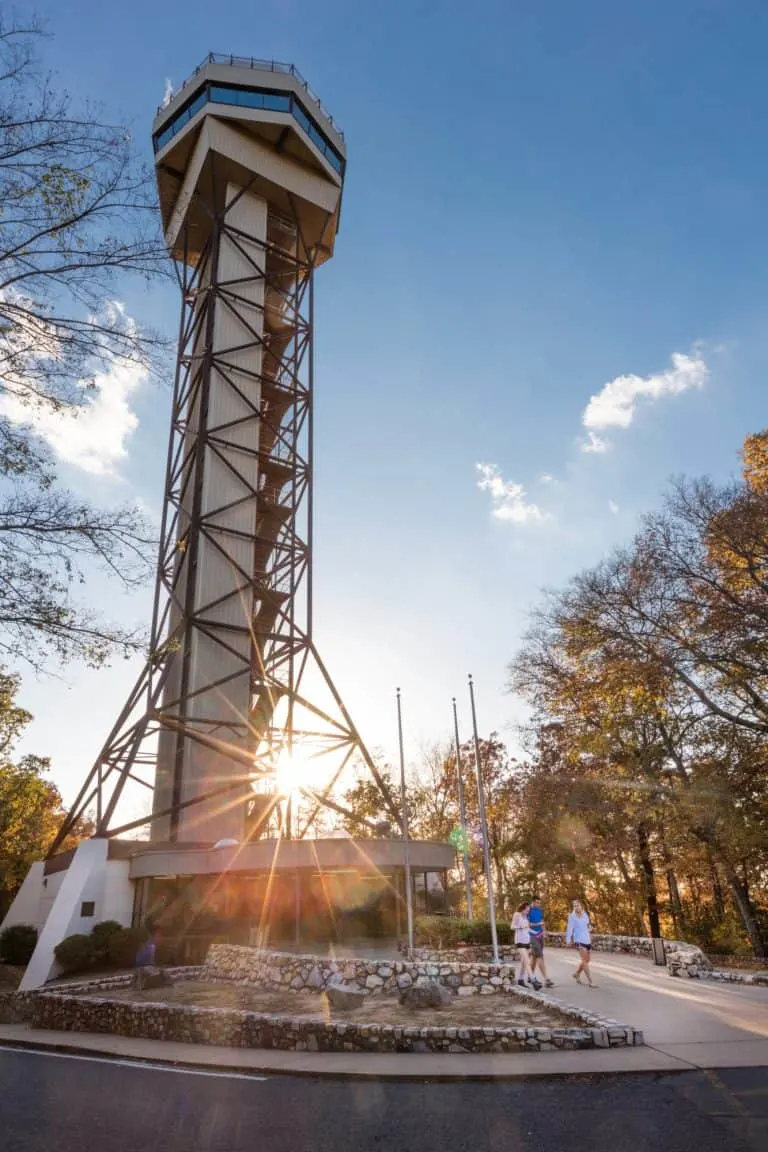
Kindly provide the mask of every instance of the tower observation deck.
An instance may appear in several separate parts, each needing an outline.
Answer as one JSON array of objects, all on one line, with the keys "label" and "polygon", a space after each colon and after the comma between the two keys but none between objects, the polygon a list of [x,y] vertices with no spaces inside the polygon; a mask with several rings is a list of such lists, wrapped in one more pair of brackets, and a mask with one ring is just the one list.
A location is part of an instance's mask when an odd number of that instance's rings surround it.
[{"label": "tower observation deck", "polygon": [[[361,760],[375,776],[391,819],[399,823],[398,808],[364,746],[315,647],[312,628],[313,300],[315,270],[334,253],[346,164],[344,135],[294,67],[275,62],[211,55],[158,111],[152,128],[162,225],[181,288],[181,316],[149,658],[51,850],[55,851],[79,816],[96,805],[98,836],[116,836],[148,824],[152,841],[205,842],[253,839],[278,826],[284,835],[305,835],[324,808],[344,812],[333,791],[349,763]],[[152,788],[152,814],[116,826],[115,814],[129,780]],[[302,765],[288,790],[279,782],[290,764]]]}]

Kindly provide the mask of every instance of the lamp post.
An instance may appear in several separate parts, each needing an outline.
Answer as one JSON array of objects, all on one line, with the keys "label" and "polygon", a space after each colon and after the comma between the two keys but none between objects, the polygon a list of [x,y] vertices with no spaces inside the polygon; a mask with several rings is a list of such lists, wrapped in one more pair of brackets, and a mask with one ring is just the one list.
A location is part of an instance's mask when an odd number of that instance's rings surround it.
[{"label": "lamp post", "polygon": [[466,892],[467,917],[473,919],[473,907],[471,887],[469,852],[467,832],[464,786],[461,765],[461,761],[456,699],[452,697],[457,779],[460,823],[462,839],[463,858]]},{"label": "lamp post", "polygon": [[498,941],[496,927],[494,890],[490,857],[488,830],[485,803],[484,788],[482,778],[479,739],[478,734],[473,679],[471,673],[468,678],[473,730],[479,809],[483,842],[484,861],[488,892],[489,914],[494,963],[499,964]]},{"label": "lamp post", "polygon": [[404,855],[408,940],[408,957],[412,955],[414,943],[413,932],[413,918],[412,887],[410,857],[410,845],[406,785],[400,688],[396,692],[398,732],[400,764],[401,786],[402,821]]}]

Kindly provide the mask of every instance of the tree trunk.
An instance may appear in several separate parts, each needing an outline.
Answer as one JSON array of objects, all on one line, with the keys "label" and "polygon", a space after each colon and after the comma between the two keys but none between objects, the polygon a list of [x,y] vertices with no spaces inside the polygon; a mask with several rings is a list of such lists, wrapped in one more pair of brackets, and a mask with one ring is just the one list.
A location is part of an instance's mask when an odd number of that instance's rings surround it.
[{"label": "tree trunk", "polygon": [[670,904],[670,912],[676,939],[684,939],[686,931],[686,923],[679,892],[678,884],[674,868],[668,867],[665,872]]},{"label": "tree trunk", "polygon": [[627,891],[632,897],[632,902],[635,907],[635,922],[634,929],[636,935],[643,935],[644,931],[644,926],[642,921],[642,917],[637,910],[634,897],[635,886],[629,874],[624,856],[620,849],[616,850],[616,860],[618,868],[624,882]]},{"label": "tree trunk", "polygon": [[680,897],[679,888],[671,854],[669,849],[664,830],[662,825],[660,832],[662,853],[670,904],[670,912],[673,923],[674,932],[677,939],[683,939],[686,931],[685,918]]},{"label": "tree trunk", "polygon": [[744,883],[722,849],[715,835],[707,829],[697,828],[694,833],[706,847],[713,875],[713,897],[716,883],[724,916],[724,900],[717,867],[722,867],[730,888],[738,912],[756,956],[763,957],[767,954],[766,945],[757,922],[752,904]]},{"label": "tree trunk", "polygon": [[687,889],[690,895],[691,901],[693,905],[694,917],[698,918],[701,912],[701,887],[698,876],[690,874],[687,877]]},{"label": "tree trunk", "polygon": [[754,909],[745,886],[734,867],[724,860],[723,866],[734,900],[756,956],[761,957],[768,955],[768,951],[755,916]]},{"label": "tree trunk", "polygon": [[711,847],[708,847],[708,853],[709,869],[712,889],[713,905],[717,919],[721,922],[725,917],[725,900],[719,873],[713,854]]},{"label": "tree trunk", "polygon": [[638,856],[649,920],[650,932],[651,937],[661,937],[657,889],[653,862],[651,856],[647,824],[643,821],[636,829],[638,848]]},{"label": "tree trunk", "polygon": [[749,899],[751,899],[750,890],[750,880],[747,860],[743,859],[741,863],[744,889]]}]

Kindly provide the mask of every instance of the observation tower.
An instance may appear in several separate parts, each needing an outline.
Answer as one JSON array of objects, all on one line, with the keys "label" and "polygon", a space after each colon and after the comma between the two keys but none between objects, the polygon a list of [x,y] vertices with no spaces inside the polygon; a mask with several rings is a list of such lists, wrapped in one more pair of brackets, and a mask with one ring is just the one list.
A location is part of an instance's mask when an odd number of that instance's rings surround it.
[{"label": "observation tower", "polygon": [[[304,835],[331,797],[332,786],[354,756],[365,762],[379,784],[393,822],[399,813],[327,673],[313,640],[312,537],[313,503],[313,302],[315,270],[334,255],[347,158],[343,134],[294,66],[212,54],[158,111],[152,130],[163,232],[181,290],[181,316],[150,657],[59,835],[60,843],[76,818],[97,802],[101,834],[109,832],[126,783],[154,769],[150,838],[161,842],[246,841],[279,824],[283,836]],[[294,809],[303,798],[304,819],[299,822]]]},{"label": "observation tower", "polygon": [[[156,113],[153,139],[162,228],[181,292],[181,311],[149,658],[44,861],[34,865],[4,923],[35,923],[41,934],[23,986],[37,987],[55,971],[53,950],[60,939],[103,918],[141,926],[165,907],[164,933],[184,936],[203,911],[259,941],[270,927],[298,941],[305,922],[331,934],[352,907],[385,934],[399,933],[406,876],[399,806],[367,751],[313,640],[313,345],[315,272],[334,255],[346,166],[345,137],[293,65],[212,54]],[[379,839],[315,838],[321,812],[349,815],[336,792],[352,764],[368,769],[380,790],[388,827],[370,826]],[[455,855],[449,844],[410,844],[410,862],[424,895],[444,882]],[[68,853],[60,848],[80,818],[95,813],[96,835]],[[124,811],[141,786],[148,791],[141,815]]]}]

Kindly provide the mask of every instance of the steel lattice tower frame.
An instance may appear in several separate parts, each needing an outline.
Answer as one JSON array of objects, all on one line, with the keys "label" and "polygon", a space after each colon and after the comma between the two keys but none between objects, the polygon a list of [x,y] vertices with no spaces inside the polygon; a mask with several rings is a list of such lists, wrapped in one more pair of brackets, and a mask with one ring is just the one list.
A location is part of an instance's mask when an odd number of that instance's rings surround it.
[{"label": "steel lattice tower frame", "polygon": [[[208,58],[186,103],[201,124],[187,173],[177,173],[174,210],[164,212],[167,243],[176,268],[182,303],[149,657],[50,850],[54,854],[78,819],[96,805],[97,836],[118,836],[150,823],[153,840],[191,840],[190,829],[235,831],[238,841],[263,834],[276,812],[284,834],[306,835],[324,806],[345,814],[332,790],[355,755],[373,775],[393,822],[400,824],[399,809],[363,743],[313,641],[313,297],[315,268],[331,255],[341,194],[321,212],[310,212],[298,192],[276,186],[270,164],[285,163],[279,152],[290,129],[283,114],[270,113],[266,130],[278,123],[276,161],[259,135],[250,142],[231,111],[210,104],[228,90],[266,101],[263,72],[270,71],[270,82],[302,128],[307,88],[292,68],[250,60],[250,85],[243,85],[244,60]],[[310,805],[302,825],[293,828],[289,802],[281,806],[274,784],[276,761],[299,750],[316,764],[323,783],[298,789]],[[153,789],[153,815],[117,826],[114,817],[128,780]],[[226,90],[220,83],[234,74],[239,85]],[[266,131],[258,117],[244,127]],[[261,161],[245,164],[247,147]]]}]

